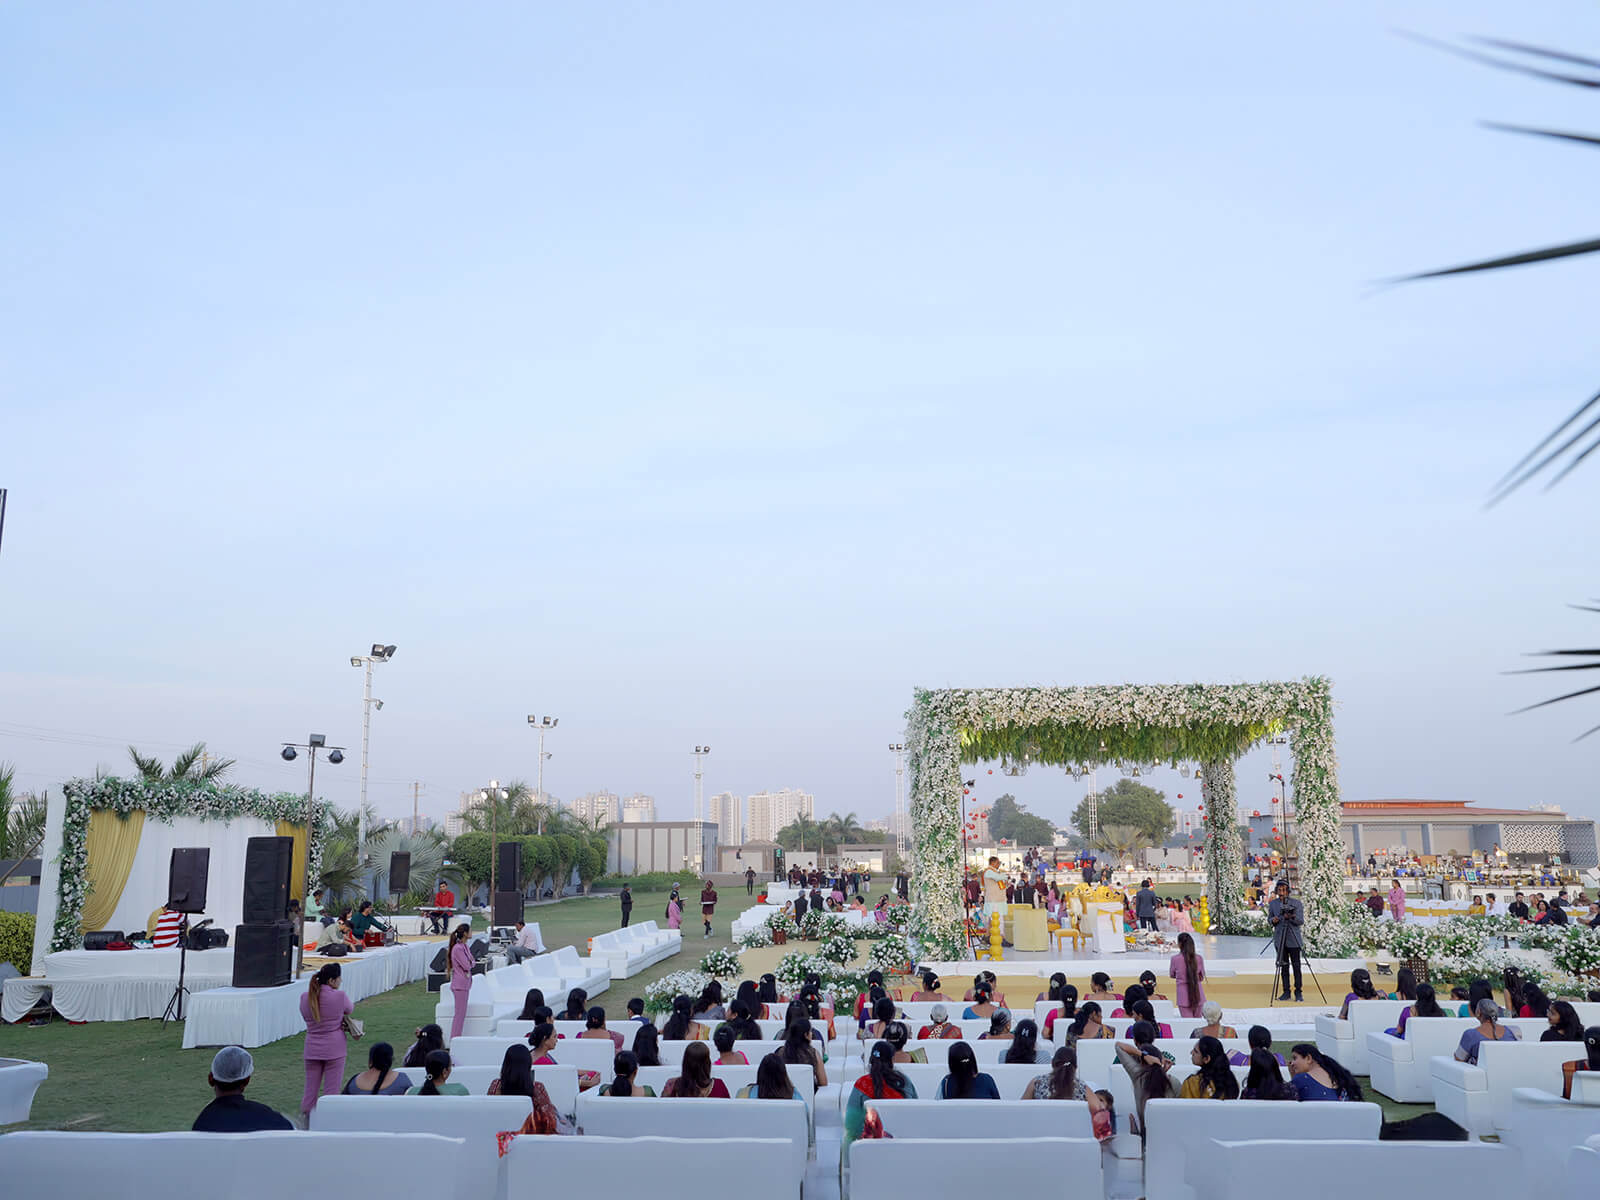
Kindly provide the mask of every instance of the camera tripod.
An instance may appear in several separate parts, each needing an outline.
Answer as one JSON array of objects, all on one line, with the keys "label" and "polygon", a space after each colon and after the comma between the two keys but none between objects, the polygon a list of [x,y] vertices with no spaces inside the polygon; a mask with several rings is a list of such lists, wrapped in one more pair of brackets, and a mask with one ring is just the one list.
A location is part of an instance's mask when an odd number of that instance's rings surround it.
[{"label": "camera tripod", "polygon": [[183,997],[190,993],[185,985],[186,957],[189,938],[189,924],[188,915],[184,914],[180,919],[179,928],[180,970],[176,988],[165,1009],[161,1019],[164,1026],[170,1020],[184,1021],[183,1006]]},{"label": "camera tripod", "polygon": [[[1288,974],[1291,964],[1289,958],[1285,955],[1276,957],[1274,974],[1272,978],[1267,1007],[1274,1007],[1279,1001],[1279,985],[1281,981],[1285,993],[1289,992],[1289,979]],[[1302,953],[1300,962],[1304,972],[1310,976],[1317,989],[1321,1002],[1326,1005],[1327,1001],[1318,977],[1309,957]],[[1258,954],[1264,954],[1267,948],[1272,948],[1277,955],[1277,944],[1275,939],[1270,939]]]}]

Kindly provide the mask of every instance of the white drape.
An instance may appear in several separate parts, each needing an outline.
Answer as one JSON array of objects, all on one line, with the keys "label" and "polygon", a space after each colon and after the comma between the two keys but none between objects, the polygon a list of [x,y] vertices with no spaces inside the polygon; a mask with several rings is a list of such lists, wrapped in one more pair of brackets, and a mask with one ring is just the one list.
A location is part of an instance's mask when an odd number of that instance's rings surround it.
[{"label": "white drape", "polygon": [[151,912],[167,900],[171,850],[182,847],[209,847],[210,853],[206,912],[191,916],[191,925],[209,917],[232,938],[242,915],[242,877],[248,838],[276,835],[275,823],[245,816],[229,821],[205,821],[186,816],[169,823],[147,818],[137,855],[109,928],[127,931],[144,929]]}]

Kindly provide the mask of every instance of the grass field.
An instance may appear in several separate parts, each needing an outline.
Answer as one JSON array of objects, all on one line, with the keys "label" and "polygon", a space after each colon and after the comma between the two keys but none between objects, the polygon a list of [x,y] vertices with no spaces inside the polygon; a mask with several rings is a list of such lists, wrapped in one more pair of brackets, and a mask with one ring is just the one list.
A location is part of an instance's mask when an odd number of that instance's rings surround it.
[{"label": "grass field", "polygon": [[[205,1078],[213,1050],[181,1050],[182,1026],[143,1021],[72,1025],[58,1019],[45,1026],[0,1025],[0,1055],[47,1062],[51,1077],[36,1095],[30,1123],[5,1128],[154,1131],[188,1129],[197,1113],[212,1097]],[[622,1014],[627,998],[643,995],[646,984],[675,971],[693,969],[707,950],[731,945],[727,926],[749,901],[741,888],[722,891],[711,939],[702,938],[696,895],[688,897],[682,952],[627,980],[614,982],[598,1001],[614,1016]],[[346,1075],[364,1066],[367,1046],[387,1040],[402,1054],[420,1024],[432,1021],[435,999],[420,981],[362,1001],[355,1012],[366,1024],[366,1039],[353,1045]],[[529,906],[528,919],[538,922],[548,948],[573,945],[586,954],[588,937],[619,926],[620,914],[614,894]],[[257,1069],[247,1095],[293,1117],[297,1114],[304,1078],[298,1035],[252,1050]],[[635,892],[634,920],[654,920],[663,925],[667,891]],[[1432,1106],[1395,1104],[1370,1091],[1390,1120],[1427,1112]],[[876,880],[869,901],[875,901],[887,881]],[[1287,1044],[1275,1048],[1287,1055]]]}]

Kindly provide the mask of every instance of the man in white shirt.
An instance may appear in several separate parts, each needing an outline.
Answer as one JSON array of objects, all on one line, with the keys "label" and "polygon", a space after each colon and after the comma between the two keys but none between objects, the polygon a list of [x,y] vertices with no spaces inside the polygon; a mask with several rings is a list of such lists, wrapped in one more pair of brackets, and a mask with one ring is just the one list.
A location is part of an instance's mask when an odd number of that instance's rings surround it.
[{"label": "man in white shirt", "polygon": [[538,931],[521,919],[516,922],[517,933],[512,943],[506,950],[508,961],[512,964],[520,963],[523,959],[532,957],[544,948],[539,944]]},{"label": "man in white shirt", "polygon": [[1507,902],[1496,897],[1493,893],[1488,893],[1487,898],[1486,913],[1490,916],[1502,916],[1507,915]]},{"label": "man in white shirt", "polygon": [[1000,869],[999,856],[990,856],[987,868],[983,873],[982,878],[984,900],[983,919],[986,925],[993,913],[1000,913],[1003,918],[1007,911],[1006,889],[1007,877]]}]

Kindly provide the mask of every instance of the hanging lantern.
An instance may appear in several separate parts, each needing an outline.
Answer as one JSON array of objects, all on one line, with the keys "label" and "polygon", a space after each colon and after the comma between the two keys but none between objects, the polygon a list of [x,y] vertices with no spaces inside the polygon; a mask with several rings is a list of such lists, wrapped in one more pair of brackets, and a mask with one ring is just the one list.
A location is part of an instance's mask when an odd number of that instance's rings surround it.
[{"label": "hanging lantern", "polygon": [[993,769],[992,769],[988,769],[987,773],[990,775],[994,774]]},{"label": "hanging lantern", "polygon": [[1260,818],[1261,814],[1259,810],[1253,810],[1251,814],[1253,818]]}]

